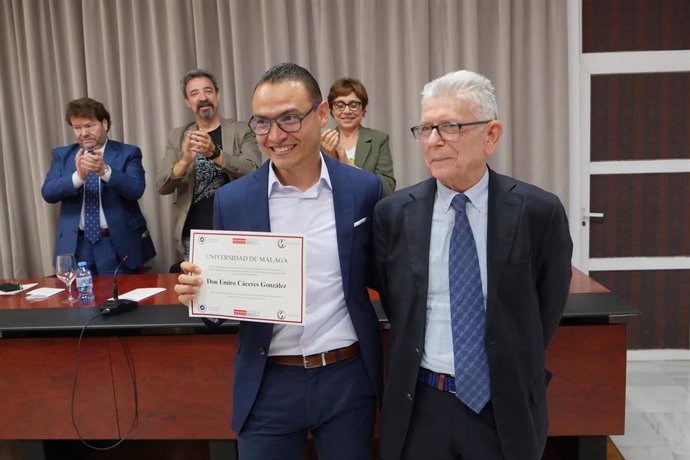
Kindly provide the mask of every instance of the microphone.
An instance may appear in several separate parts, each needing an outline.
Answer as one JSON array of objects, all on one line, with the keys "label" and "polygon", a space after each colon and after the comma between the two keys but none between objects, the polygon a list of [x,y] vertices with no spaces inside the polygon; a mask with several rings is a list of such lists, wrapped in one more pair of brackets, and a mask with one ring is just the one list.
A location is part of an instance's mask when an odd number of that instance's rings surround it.
[{"label": "microphone", "polygon": [[118,295],[117,272],[128,256],[127,254],[120,262],[114,271],[113,280],[113,298],[104,302],[101,306],[101,311],[103,315],[114,315],[123,313],[132,310],[139,305],[136,301],[125,299],[119,299]]}]

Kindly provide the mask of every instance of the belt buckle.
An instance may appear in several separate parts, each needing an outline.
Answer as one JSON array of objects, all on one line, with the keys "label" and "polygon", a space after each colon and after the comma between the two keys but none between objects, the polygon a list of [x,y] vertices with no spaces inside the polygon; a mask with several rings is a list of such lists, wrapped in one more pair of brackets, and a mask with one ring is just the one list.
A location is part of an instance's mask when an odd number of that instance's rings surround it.
[{"label": "belt buckle", "polygon": [[318,367],[323,367],[327,365],[326,357],[326,353],[319,353],[320,357],[321,357],[321,361],[320,365],[310,366],[308,358],[310,357],[308,356],[303,356],[303,364],[305,369],[308,369]]},{"label": "belt buckle", "polygon": [[438,389],[444,392],[453,393],[451,394],[456,394],[456,391],[451,391],[453,390],[446,389],[446,384],[449,380],[450,375],[449,377],[445,374],[441,373],[439,373],[439,380]]}]

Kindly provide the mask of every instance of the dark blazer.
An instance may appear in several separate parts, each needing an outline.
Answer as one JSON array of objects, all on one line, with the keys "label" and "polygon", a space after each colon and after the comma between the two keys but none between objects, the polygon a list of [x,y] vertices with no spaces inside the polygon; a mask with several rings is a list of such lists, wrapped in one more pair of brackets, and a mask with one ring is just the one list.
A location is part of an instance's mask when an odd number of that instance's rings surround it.
[{"label": "dark blazer", "polygon": [[[551,375],[545,369],[545,350],[559,322],[566,303],[571,273],[572,244],[564,208],[556,196],[536,187],[490,171],[489,184],[487,244],[487,314],[485,338],[491,381],[491,396],[499,438],[505,458],[512,460],[535,460],[541,457],[547,434],[546,385]],[[418,371],[424,342],[429,266],[429,250],[432,213],[436,190],[436,179],[429,179],[414,186],[404,189],[381,201],[376,207],[374,217],[374,234],[377,270],[381,281],[380,291],[382,304],[391,322],[381,424],[381,453],[386,460],[400,458],[411,417]]]},{"label": "dark blazer", "polygon": [[355,165],[363,169],[374,173],[379,176],[383,184],[383,195],[388,196],[395,190],[396,182],[393,170],[393,164],[389,146],[389,136],[384,132],[360,126],[359,130],[354,159]]},{"label": "dark blazer", "polygon": [[[359,341],[364,364],[373,388],[380,396],[381,378],[381,353],[378,320],[369,298],[366,286],[372,251],[371,233],[373,208],[381,194],[381,183],[375,175],[338,162],[324,155],[333,189],[337,239],[345,298],[350,316]],[[259,170],[225,185],[216,192],[214,207],[214,229],[245,231],[270,231],[268,199],[268,179],[270,162],[266,161]],[[240,432],[250,412],[259,391],[270,348],[273,325],[245,321],[240,324],[235,365],[232,427],[236,434]],[[362,218],[367,220],[354,227]]]},{"label": "dark blazer", "polygon": [[[137,201],[143,195],[145,188],[145,172],[143,168],[141,150],[137,146],[126,144],[108,139],[104,153],[104,161],[110,166],[112,173],[108,183],[101,181],[101,204],[110,232],[110,238],[118,258],[122,259],[128,255],[125,265],[134,270],[156,255],[155,249],[144,217]],[[72,182],[72,174],[76,171],[75,158],[79,148],[78,143],[53,149],[52,161],[42,187],[42,196],[49,203],[61,203],[55,246],[55,255],[76,252],[80,217],[83,201],[83,186],[75,189]]]}]

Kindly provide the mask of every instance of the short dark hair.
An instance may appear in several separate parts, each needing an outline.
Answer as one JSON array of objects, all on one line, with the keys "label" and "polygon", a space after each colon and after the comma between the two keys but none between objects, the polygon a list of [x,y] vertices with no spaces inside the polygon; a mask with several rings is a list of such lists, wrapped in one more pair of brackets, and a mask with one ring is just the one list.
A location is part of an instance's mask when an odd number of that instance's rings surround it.
[{"label": "short dark hair", "polygon": [[184,98],[187,99],[186,88],[187,84],[193,79],[198,78],[208,78],[212,83],[216,92],[220,91],[215,76],[208,71],[201,69],[194,69],[187,72],[183,77],[181,81],[181,88]]},{"label": "short dark hair", "polygon": [[71,120],[73,117],[94,118],[101,122],[105,120],[107,123],[107,127],[106,131],[109,131],[111,126],[111,118],[109,113],[106,109],[103,104],[89,97],[83,97],[69,102],[66,107],[65,114],[65,121],[72,127]]},{"label": "short dark hair", "polygon": [[368,102],[368,95],[365,87],[361,81],[351,78],[340,78],[333,83],[330,88],[328,98],[329,105],[332,109],[334,101],[338,97],[345,96],[353,92],[362,103],[362,110],[366,109]]},{"label": "short dark hair", "polygon": [[309,97],[315,102],[323,100],[320,88],[316,80],[308,70],[294,63],[282,63],[273,66],[266,71],[260,78],[254,89],[252,95],[262,85],[268,83],[272,84],[290,82],[298,82],[303,84],[307,90]]}]

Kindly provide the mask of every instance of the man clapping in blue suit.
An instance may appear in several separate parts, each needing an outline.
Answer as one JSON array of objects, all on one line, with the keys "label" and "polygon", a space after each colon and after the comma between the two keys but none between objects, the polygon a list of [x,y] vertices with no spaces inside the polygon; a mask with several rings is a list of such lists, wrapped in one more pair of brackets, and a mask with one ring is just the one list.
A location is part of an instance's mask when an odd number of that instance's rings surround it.
[{"label": "man clapping in blue suit", "polygon": [[[263,150],[270,160],[254,173],[232,181],[216,193],[214,209],[214,228],[224,230],[278,232],[304,234],[306,243],[306,317],[304,326],[242,322],[238,336],[234,388],[232,426],[237,435],[241,460],[299,460],[308,433],[312,434],[320,459],[369,460],[377,395],[380,395],[380,338],[377,319],[369,299],[366,282],[372,243],[371,219],[374,205],[382,194],[381,182],[376,175],[336,161],[319,152],[320,132],[327,122],[329,110],[316,81],[307,70],[294,64],[280,64],[271,68],[262,76],[253,93],[250,126]],[[184,261],[176,290],[182,303],[189,304],[202,282],[200,267]]]},{"label": "man clapping in blue suit", "polygon": [[77,143],[56,148],[52,153],[52,162],[42,188],[42,196],[49,203],[61,202],[60,217],[56,234],[55,254],[74,254],[78,261],[87,261],[94,276],[112,274],[120,262],[127,257],[120,269],[119,273],[135,273],[144,262],[155,256],[156,252],[138,202],[145,189],[145,174],[142,164],[142,152],[137,146],[122,143],[108,139],[107,134],[111,125],[110,115],[101,102],[89,98],[80,98],[67,104],[65,119],[74,131]]}]

